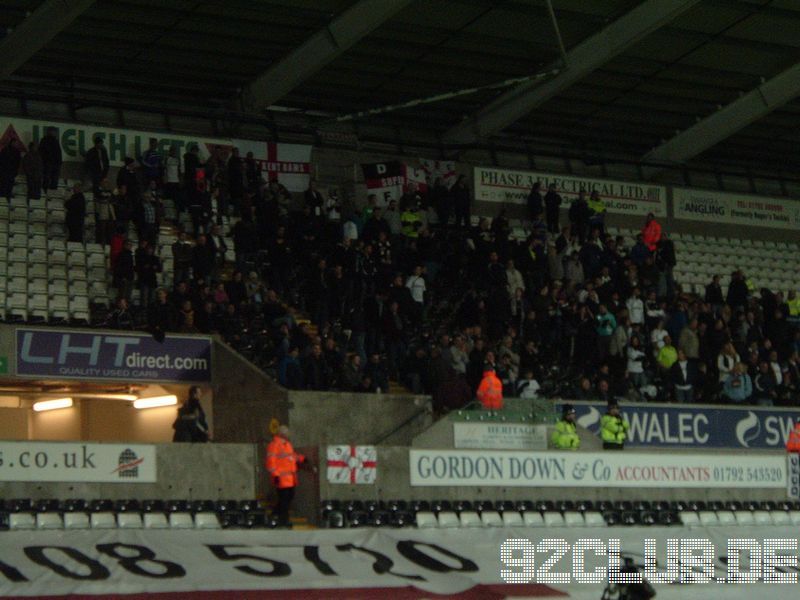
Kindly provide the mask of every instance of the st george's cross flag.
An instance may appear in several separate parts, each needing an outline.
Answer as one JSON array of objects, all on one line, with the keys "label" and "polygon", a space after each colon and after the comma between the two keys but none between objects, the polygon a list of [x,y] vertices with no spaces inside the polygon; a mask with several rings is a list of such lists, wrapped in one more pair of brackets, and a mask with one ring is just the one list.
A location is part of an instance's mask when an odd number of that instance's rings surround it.
[{"label": "st george's cross flag", "polygon": [[329,483],[338,484],[375,484],[377,468],[377,450],[375,446],[368,446],[332,445],[327,447],[327,479]]},{"label": "st george's cross flag", "polygon": [[308,187],[311,175],[311,158],[312,146],[308,145],[242,140],[232,140],[233,145],[239,149],[240,157],[244,159],[248,152],[253,152],[253,157],[259,164],[262,170],[262,176],[266,182],[276,179],[291,192],[304,192]]}]

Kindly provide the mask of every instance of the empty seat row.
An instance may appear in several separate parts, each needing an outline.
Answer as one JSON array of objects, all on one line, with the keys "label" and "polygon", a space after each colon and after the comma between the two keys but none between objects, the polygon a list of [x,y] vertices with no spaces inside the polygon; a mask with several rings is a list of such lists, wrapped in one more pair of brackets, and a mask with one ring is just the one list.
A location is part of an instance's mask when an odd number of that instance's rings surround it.
[{"label": "empty seat row", "polygon": [[161,529],[167,528],[176,529],[219,529],[222,525],[216,513],[212,512],[191,513],[187,512],[174,512],[167,514],[160,512],[145,513],[133,512],[116,513],[112,512],[68,512],[64,513],[54,512],[13,512],[0,517],[0,521],[6,520],[8,530],[33,529]]}]

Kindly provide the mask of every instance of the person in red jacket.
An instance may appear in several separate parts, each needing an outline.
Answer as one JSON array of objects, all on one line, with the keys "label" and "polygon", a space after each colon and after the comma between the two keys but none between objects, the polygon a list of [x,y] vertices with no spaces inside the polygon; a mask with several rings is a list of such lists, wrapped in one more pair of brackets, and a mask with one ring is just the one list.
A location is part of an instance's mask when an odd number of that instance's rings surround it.
[{"label": "person in red jacket", "polygon": [[502,410],[503,406],[503,389],[501,380],[498,378],[492,365],[487,364],[484,368],[484,374],[477,391],[477,397],[485,409],[490,410]]},{"label": "person in red jacket", "polygon": [[794,428],[790,433],[786,446],[787,452],[800,452],[800,418]]},{"label": "person in red jacket", "polygon": [[653,213],[648,213],[645,225],[642,230],[643,241],[651,252],[655,251],[658,243],[661,239],[662,229],[660,224],[656,221]]},{"label": "person in red jacket", "polygon": [[282,424],[267,447],[266,466],[278,494],[278,502],[273,515],[277,517],[279,525],[290,526],[289,515],[289,508],[294,495],[298,480],[297,474],[298,466],[306,461],[305,456],[295,452],[289,438],[290,434],[289,428]]}]

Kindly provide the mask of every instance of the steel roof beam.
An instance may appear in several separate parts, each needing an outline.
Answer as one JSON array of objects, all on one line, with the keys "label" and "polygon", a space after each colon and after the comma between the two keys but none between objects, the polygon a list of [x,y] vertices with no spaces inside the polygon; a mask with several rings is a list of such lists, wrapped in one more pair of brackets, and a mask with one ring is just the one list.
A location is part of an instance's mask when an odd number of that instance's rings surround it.
[{"label": "steel roof beam", "polygon": [[23,65],[59,33],[67,27],[80,15],[94,4],[95,0],[46,0],[23,21],[15,27],[13,31],[0,42],[0,55],[2,59],[0,63],[0,79],[4,79],[13,73]]},{"label": "steel roof beam", "polygon": [[[567,52],[568,67],[552,78],[542,83],[536,81],[523,84],[503,94],[480,111],[473,117],[449,130],[443,138],[447,143],[470,143],[499,132],[537,107],[577,82],[680,14],[697,4],[700,0],[647,0],[597,33],[591,36]],[[559,70],[560,61],[552,67]]]},{"label": "steel roof beam", "polygon": [[797,63],[714,113],[703,119],[647,153],[642,160],[651,163],[681,163],[694,157],[779,108],[800,95],[800,63]]},{"label": "steel roof beam", "polygon": [[406,6],[413,0],[359,0],[294,50],[249,84],[243,91],[243,100],[244,108],[249,111],[262,111],[279,100],[294,89],[309,77],[321,69]]}]

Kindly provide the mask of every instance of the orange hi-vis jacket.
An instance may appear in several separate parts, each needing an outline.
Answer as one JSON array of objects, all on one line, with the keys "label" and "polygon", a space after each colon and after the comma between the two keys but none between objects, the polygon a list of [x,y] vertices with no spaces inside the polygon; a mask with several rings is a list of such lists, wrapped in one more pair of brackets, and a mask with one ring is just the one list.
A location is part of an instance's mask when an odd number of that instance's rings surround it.
[{"label": "orange hi-vis jacket", "polygon": [[501,410],[503,406],[502,382],[497,376],[494,371],[486,371],[480,384],[477,393],[477,397],[485,409],[490,410]]},{"label": "orange hi-vis jacket", "polygon": [[282,437],[275,435],[267,447],[266,467],[273,479],[277,478],[276,486],[281,489],[296,487],[297,483],[297,465],[305,462],[305,457],[301,454],[296,454],[290,441]]},{"label": "orange hi-vis jacket", "polygon": [[786,450],[789,452],[800,452],[800,422],[798,422],[790,433],[786,446]]}]

